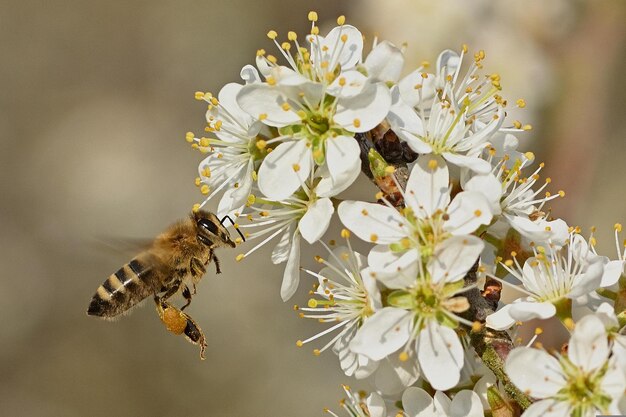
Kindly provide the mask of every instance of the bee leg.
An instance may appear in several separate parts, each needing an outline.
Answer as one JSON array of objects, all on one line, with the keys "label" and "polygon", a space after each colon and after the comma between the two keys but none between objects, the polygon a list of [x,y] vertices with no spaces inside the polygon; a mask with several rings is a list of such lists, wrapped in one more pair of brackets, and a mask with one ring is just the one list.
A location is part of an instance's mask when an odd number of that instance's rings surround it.
[{"label": "bee leg", "polygon": [[192,295],[195,295],[197,292],[196,284],[194,282],[193,285],[193,290]]},{"label": "bee leg", "polygon": [[187,340],[192,343],[200,346],[200,356],[203,361],[205,358],[205,350],[207,345],[205,340],[205,336],[200,328],[191,317],[157,296],[155,296],[154,299],[157,311],[161,320],[165,325],[167,330],[176,335],[184,335]]},{"label": "bee leg", "polygon": [[185,305],[181,307],[181,311],[182,311],[187,307],[190,305],[192,299],[192,295],[190,290],[188,286],[185,285],[185,286],[182,292],[183,297],[186,299],[186,303]]},{"label": "bee leg", "polygon": [[[182,275],[181,277],[177,277],[173,283],[171,285],[161,297],[162,300],[167,300],[179,291],[181,285],[183,280]],[[183,275],[184,277],[184,274],[180,274]]]},{"label": "bee leg", "polygon": [[189,268],[192,276],[199,279],[201,277],[206,273],[206,267],[204,263],[198,258],[196,257],[192,257],[190,261],[190,263]]},{"label": "bee leg", "polygon": [[217,257],[218,256],[213,255],[213,260],[215,264],[216,269],[216,273],[219,274],[221,273],[220,265],[219,260]]}]

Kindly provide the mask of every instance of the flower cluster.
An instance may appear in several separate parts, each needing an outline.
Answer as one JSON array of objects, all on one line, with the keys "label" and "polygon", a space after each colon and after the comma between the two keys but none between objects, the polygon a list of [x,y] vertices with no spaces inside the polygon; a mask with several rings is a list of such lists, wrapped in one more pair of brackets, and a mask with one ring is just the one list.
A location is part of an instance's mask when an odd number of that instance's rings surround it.
[{"label": "flower cluster", "polygon": [[[513,415],[515,408],[525,409],[524,415],[585,416],[613,412],[626,413],[626,342],[619,329],[625,325],[626,281],[617,225],[618,256],[614,261],[596,253],[594,235],[587,239],[561,219],[551,217],[547,204],[565,192],[549,192],[551,179],[540,180],[543,164],[536,164],[533,153],[520,151],[515,134],[531,128],[518,121],[508,121],[500,75],[484,72],[485,51],[470,54],[467,47],[441,52],[434,65],[425,62],[417,69],[405,69],[403,50],[386,41],[376,42],[365,56],[363,35],[340,16],[338,26],[321,36],[315,11],[310,13],[311,31],[301,39],[292,31],[281,43],[275,30],[266,34],[278,49],[278,58],[262,49],[257,52],[255,66],[247,65],[241,70],[242,83],[226,84],[217,96],[199,91],[195,97],[208,103],[206,138],[189,133],[186,140],[207,156],[200,164],[196,182],[205,198],[196,210],[219,196],[218,216],[233,215],[250,248],[236,257],[242,260],[270,241],[276,243],[270,258],[274,264],[286,263],[280,293],[285,302],[296,293],[302,273],[316,282],[308,304],[296,308],[301,317],[315,319],[325,327],[296,345],[316,344],[315,353],[333,351],[347,376],[371,381],[376,392],[367,397],[347,391],[343,407],[352,416],[452,416]],[[556,316],[573,335],[567,350],[559,353],[523,346],[516,338],[516,327],[525,321]],[[347,200],[340,197],[363,171],[380,189],[370,201]],[[322,269],[301,268],[300,255],[301,240],[324,247],[326,255],[315,257]],[[504,338],[509,348],[500,361],[482,362],[485,346],[496,337]],[[322,241],[335,215],[343,223],[342,244]],[[372,244],[368,253],[358,253],[351,244],[351,235]],[[503,288],[518,298],[498,309],[499,294]],[[521,98],[514,105],[525,107]]]}]

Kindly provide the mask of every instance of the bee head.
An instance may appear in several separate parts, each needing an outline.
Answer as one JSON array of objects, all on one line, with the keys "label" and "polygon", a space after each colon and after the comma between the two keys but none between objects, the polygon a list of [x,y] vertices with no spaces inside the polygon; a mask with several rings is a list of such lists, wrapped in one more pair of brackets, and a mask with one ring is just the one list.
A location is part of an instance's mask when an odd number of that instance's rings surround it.
[{"label": "bee head", "polygon": [[234,247],[236,246],[235,242],[231,240],[228,230],[223,226],[218,218],[212,213],[200,210],[192,214],[192,218],[196,224],[198,241],[206,245],[212,247],[227,246]]}]

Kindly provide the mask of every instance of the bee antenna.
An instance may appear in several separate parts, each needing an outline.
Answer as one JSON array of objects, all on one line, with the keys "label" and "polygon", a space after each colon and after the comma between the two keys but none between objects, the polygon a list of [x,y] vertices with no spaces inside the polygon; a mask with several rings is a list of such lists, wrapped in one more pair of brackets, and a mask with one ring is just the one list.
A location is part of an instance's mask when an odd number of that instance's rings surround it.
[{"label": "bee antenna", "polygon": [[220,224],[222,224],[228,219],[234,227],[237,232],[245,243],[246,240],[240,229],[237,227],[235,223],[229,215],[225,215],[220,222]]}]

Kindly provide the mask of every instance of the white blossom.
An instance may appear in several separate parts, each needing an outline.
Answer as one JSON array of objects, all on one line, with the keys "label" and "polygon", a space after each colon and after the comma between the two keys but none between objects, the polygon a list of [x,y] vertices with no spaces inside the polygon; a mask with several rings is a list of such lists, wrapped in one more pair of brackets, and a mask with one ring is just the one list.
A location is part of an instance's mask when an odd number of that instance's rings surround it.
[{"label": "white blossom", "polygon": [[414,387],[410,387],[402,394],[402,402],[404,413],[407,417],[484,417],[483,407],[479,397],[475,392],[468,390],[461,390],[453,396],[452,400],[444,393],[438,390],[432,398],[427,392],[420,388]]}]

